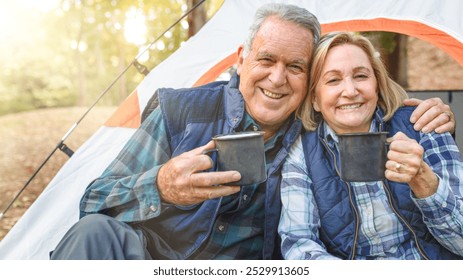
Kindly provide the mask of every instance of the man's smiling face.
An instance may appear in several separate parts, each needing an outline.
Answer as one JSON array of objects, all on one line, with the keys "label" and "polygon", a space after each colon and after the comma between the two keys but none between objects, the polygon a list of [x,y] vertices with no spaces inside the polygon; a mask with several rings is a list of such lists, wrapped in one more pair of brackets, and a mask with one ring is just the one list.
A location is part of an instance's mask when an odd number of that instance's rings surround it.
[{"label": "man's smiling face", "polygon": [[239,49],[238,73],[240,80],[239,88],[244,98],[247,111],[260,126],[263,130],[271,133],[276,131],[297,108],[305,97],[307,93],[309,62],[312,53],[313,37],[310,31],[290,22],[284,21],[276,17],[269,17],[262,25],[255,37],[248,55],[243,58],[243,48]]}]

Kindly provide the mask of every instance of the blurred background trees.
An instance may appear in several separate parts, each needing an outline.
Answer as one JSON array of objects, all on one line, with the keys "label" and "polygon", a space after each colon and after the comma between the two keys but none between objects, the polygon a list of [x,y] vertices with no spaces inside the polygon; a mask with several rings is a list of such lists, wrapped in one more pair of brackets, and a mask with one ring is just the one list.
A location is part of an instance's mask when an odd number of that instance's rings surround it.
[{"label": "blurred background trees", "polygon": [[[39,108],[69,106],[86,106],[92,103],[101,93],[126,67],[136,57],[156,38],[200,0],[158,0],[154,1],[120,0],[24,0],[15,1],[0,0],[0,97],[0,115]],[[221,5],[224,0],[207,0],[196,9],[193,17],[186,18],[176,25],[149,49],[137,59],[149,69],[159,64],[191,36],[196,33]],[[143,78],[132,66],[101,102],[104,105],[117,105],[130,93]]]}]

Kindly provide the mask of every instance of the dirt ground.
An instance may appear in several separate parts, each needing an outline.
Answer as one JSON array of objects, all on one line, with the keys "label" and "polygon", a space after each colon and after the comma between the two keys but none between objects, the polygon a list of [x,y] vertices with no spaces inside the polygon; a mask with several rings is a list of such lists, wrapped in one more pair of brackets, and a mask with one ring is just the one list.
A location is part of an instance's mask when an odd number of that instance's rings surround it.
[{"label": "dirt ground", "polygon": [[[54,149],[66,133],[72,126],[83,115],[87,108],[53,108],[8,115],[0,117],[0,208],[1,214],[41,164]],[[63,152],[57,150],[36,176],[15,201],[0,221],[0,241],[35,200],[68,158]],[[83,143],[105,122],[114,111],[115,107],[94,107],[64,143],[74,151]]]},{"label": "dirt ground", "polygon": [[[87,108],[57,108],[9,115],[0,117],[0,211],[4,212],[5,208],[40,165],[52,151],[69,128],[80,118]],[[419,39],[409,38],[408,72],[409,78],[409,89],[414,90],[435,89],[463,89],[463,68],[444,52]],[[15,202],[0,221],[0,241],[4,237],[47,185],[68,158],[63,152],[57,151]],[[87,116],[78,127],[65,142],[71,149],[75,150],[103,124],[116,108],[95,107]]]}]

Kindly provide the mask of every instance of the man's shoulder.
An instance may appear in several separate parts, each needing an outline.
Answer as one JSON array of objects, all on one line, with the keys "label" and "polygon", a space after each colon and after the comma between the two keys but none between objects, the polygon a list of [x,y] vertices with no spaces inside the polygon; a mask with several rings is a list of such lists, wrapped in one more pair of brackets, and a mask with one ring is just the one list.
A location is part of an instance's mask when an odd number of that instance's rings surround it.
[{"label": "man's shoulder", "polygon": [[201,87],[188,88],[174,89],[169,89],[167,88],[158,90],[157,94],[159,102],[163,110],[173,107],[172,109],[192,108],[201,107],[206,108],[210,108],[207,106],[213,106],[222,99],[224,91],[224,87],[222,84],[221,86]]},{"label": "man's shoulder", "polygon": [[208,93],[218,92],[222,91],[223,87],[227,85],[227,81],[216,81],[218,82],[214,82],[199,86],[192,87],[188,88],[159,88],[156,92],[157,95],[168,95],[172,94],[177,96],[194,95],[200,93]]},{"label": "man's shoulder", "polygon": [[197,122],[212,121],[219,118],[223,118],[224,110],[223,106],[224,102],[224,89],[227,82],[213,83],[198,87],[175,89],[160,89],[158,92],[159,103],[164,119],[182,123],[183,122]]}]

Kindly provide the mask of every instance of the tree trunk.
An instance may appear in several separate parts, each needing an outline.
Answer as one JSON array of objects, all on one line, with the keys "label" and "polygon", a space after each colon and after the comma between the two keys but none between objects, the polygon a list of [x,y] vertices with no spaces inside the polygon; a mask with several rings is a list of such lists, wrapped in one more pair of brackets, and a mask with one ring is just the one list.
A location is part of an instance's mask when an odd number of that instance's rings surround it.
[{"label": "tree trunk", "polygon": [[[188,15],[188,25],[189,23],[188,36],[189,38],[196,34],[206,22],[206,12],[205,5],[204,3],[200,5]],[[201,1],[199,0],[189,0],[187,1],[188,5],[188,9],[190,9],[198,3]]]},{"label": "tree trunk", "polygon": [[78,34],[76,41],[75,58],[75,63],[77,66],[77,70],[78,92],[78,97],[77,104],[80,106],[84,106],[86,102],[86,97],[85,99],[86,91],[86,81],[84,68],[82,64],[82,55],[80,50],[80,46],[82,42],[83,28],[83,20],[82,13],[80,10],[81,14],[79,25],[79,29]]},{"label": "tree trunk", "polygon": [[392,78],[395,81],[405,88],[409,87],[408,86],[407,65],[407,46],[408,36],[401,34],[396,34],[394,38],[395,44],[394,50],[387,57],[387,63],[389,72]]},{"label": "tree trunk", "polygon": [[[119,54],[118,73],[122,73],[126,67],[126,63],[125,59],[127,55],[126,54],[126,46],[124,43],[124,39],[122,34],[120,34],[119,33],[117,42],[118,46]],[[119,91],[117,103],[119,104],[120,103],[127,98],[128,94],[127,85],[127,75],[122,75],[119,80],[118,83],[118,93]]]}]

